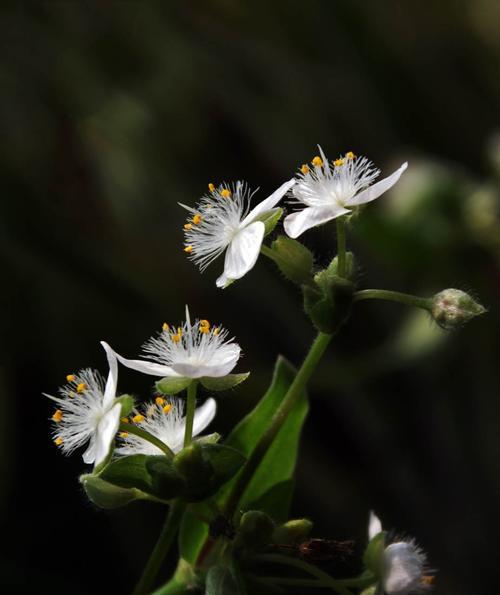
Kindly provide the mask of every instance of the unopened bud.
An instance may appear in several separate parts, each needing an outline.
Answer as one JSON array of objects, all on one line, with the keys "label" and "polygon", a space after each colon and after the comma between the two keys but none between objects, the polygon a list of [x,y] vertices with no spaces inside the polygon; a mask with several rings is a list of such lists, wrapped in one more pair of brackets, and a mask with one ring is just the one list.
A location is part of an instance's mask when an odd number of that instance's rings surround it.
[{"label": "unopened bud", "polygon": [[174,456],[173,463],[175,468],[188,482],[196,485],[201,484],[209,479],[213,472],[212,467],[209,462],[205,460],[201,446],[197,443],[193,442]]},{"label": "unopened bud", "polygon": [[441,327],[446,330],[452,330],[461,326],[473,318],[486,312],[485,308],[464,291],[458,289],[450,288],[437,293],[432,299],[430,311],[435,322]]},{"label": "unopened bud", "polygon": [[258,549],[265,546],[270,543],[275,526],[274,522],[269,515],[260,511],[252,510],[246,512],[242,515],[236,540],[237,545],[247,548]]},{"label": "unopened bud", "polygon": [[272,541],[277,544],[291,545],[300,543],[308,538],[314,524],[309,519],[293,519],[295,520],[290,520],[280,526],[276,527],[272,535]]},{"label": "unopened bud", "polygon": [[274,261],[284,276],[291,281],[299,285],[305,284],[310,282],[312,278],[313,258],[311,251],[298,241],[286,236],[280,235],[272,244],[270,256]]}]

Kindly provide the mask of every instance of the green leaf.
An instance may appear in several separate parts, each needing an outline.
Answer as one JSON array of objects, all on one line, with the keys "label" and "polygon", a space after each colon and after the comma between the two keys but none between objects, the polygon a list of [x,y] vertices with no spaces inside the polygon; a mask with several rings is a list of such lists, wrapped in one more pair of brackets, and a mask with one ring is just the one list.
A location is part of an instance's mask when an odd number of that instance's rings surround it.
[{"label": "green leaf", "polygon": [[97,506],[104,509],[112,509],[124,506],[134,500],[141,499],[141,495],[139,491],[134,489],[128,489],[119,487],[108,482],[93,474],[89,474],[80,476],[80,481],[89,499]]},{"label": "green leaf", "polygon": [[242,592],[230,568],[220,565],[211,567],[207,574],[206,580],[205,595],[242,595]]},{"label": "green leaf", "polygon": [[256,500],[249,505],[249,509],[265,511],[277,523],[285,523],[288,519],[295,483],[293,479],[289,479],[276,484],[264,493]]},{"label": "green leaf", "polygon": [[203,544],[208,536],[208,525],[202,522],[198,517],[191,513],[188,509],[184,514],[182,520],[179,535],[179,549],[181,557],[191,564],[195,564]]},{"label": "green leaf", "polygon": [[191,378],[179,377],[166,377],[156,382],[156,390],[162,394],[169,395],[174,395],[186,389],[191,384],[193,380]]},{"label": "green leaf", "polygon": [[216,392],[229,390],[233,388],[244,381],[250,376],[250,372],[245,373],[237,374],[229,374],[226,376],[217,378],[209,377],[202,377],[200,380],[201,384],[208,390]]},{"label": "green leaf", "polygon": [[197,584],[196,576],[191,564],[190,564],[184,559],[180,558],[175,572],[172,578],[165,584],[154,592],[152,595],[188,595],[193,593],[193,587]]}]

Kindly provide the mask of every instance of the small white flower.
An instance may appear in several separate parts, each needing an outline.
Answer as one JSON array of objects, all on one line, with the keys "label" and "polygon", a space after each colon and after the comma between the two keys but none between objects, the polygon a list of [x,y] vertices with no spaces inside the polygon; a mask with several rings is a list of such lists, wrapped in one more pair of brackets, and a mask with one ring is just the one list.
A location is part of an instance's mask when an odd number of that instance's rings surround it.
[{"label": "small white flower", "polygon": [[[175,453],[179,452],[183,447],[186,419],[184,413],[184,400],[176,399],[168,402],[161,398],[155,402],[149,402],[144,405],[142,419],[138,424],[140,428],[144,429],[164,443]],[[123,443],[114,451],[121,456],[138,454],[153,455],[160,455],[164,454],[161,450],[149,442],[135,435],[124,432],[120,435]],[[216,412],[216,401],[210,397],[206,402],[195,410],[193,425],[193,437],[199,435],[212,421]]]},{"label": "small white flower", "polygon": [[330,163],[325,156],[320,146],[320,156],[315,157],[312,161],[312,168],[305,164],[301,166],[297,182],[291,192],[296,202],[306,206],[303,210],[288,215],[284,221],[284,227],[287,234],[292,238],[296,238],[309,229],[351,212],[353,208],[374,200],[394,185],[408,166],[405,162],[401,167],[388,177],[374,184],[373,183],[380,173],[366,157],[357,157],[351,152]]},{"label": "small white flower", "polygon": [[293,178],[282,185],[266,199],[250,210],[250,201],[253,195],[245,183],[238,182],[230,188],[224,185],[217,187],[209,183],[209,191],[194,208],[180,204],[191,213],[184,227],[185,234],[184,251],[189,254],[189,258],[199,266],[202,272],[214,260],[226,250],[223,274],[216,280],[216,285],[223,288],[231,282],[244,276],[256,263],[265,233],[265,224],[258,218],[275,206],[295,183]]},{"label": "small white flower", "polygon": [[391,544],[386,547],[383,554],[382,565],[382,584],[384,591],[387,595],[408,595],[426,589],[428,586],[424,572],[426,561],[426,555],[415,543],[413,539],[409,541],[399,541]]},{"label": "small white flower", "polygon": [[[165,323],[162,330],[157,336],[150,339],[143,345],[143,350],[153,361],[127,359],[115,353],[119,361],[127,367],[153,376],[197,378],[206,377],[220,377],[228,375],[235,366],[240,356],[241,348],[231,339],[227,339],[229,333],[221,327],[214,327],[206,320],[196,319],[192,325],[189,312],[186,305],[186,321],[181,326],[173,327]],[[106,343],[102,342],[105,347],[111,349]]]},{"label": "small white flower", "polygon": [[84,463],[98,465],[107,457],[120,422],[121,404],[115,401],[118,374],[116,358],[112,351],[105,346],[109,367],[109,373],[105,386],[103,379],[99,373],[91,369],[85,369],[75,374],[71,374],[67,376],[68,383],[59,389],[59,397],[45,395],[57,403],[58,408],[52,416],[54,424],[53,433],[55,442],[65,454],[69,454],[89,441],[88,447],[83,454]]}]

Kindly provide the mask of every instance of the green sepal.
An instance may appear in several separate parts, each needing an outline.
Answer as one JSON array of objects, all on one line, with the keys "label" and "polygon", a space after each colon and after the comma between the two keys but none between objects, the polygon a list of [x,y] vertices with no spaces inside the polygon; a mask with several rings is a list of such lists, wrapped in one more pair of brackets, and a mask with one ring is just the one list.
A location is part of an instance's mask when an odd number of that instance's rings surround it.
[{"label": "green sepal", "polygon": [[193,378],[179,377],[166,377],[156,382],[155,386],[157,391],[162,394],[167,395],[173,395],[177,394],[182,391],[187,389],[189,385],[193,382]]},{"label": "green sepal", "polygon": [[308,519],[302,518],[304,519],[296,519],[290,520],[274,529],[272,536],[272,542],[278,544],[290,545],[299,544],[306,540],[312,531],[313,523]]},{"label": "green sepal", "polygon": [[[345,278],[349,280],[355,282],[357,275],[357,266],[353,252],[348,251],[345,255]],[[338,256],[335,256],[327,268],[329,274],[337,276],[338,274]]]},{"label": "green sepal", "polygon": [[90,474],[80,476],[80,481],[90,501],[101,509],[112,509],[124,506],[134,500],[141,499],[140,491],[132,488],[122,488],[112,484],[102,479],[98,476]]},{"label": "green sepal", "polygon": [[275,524],[271,517],[262,511],[254,510],[249,510],[242,515],[235,540],[235,546],[241,548],[256,550],[263,548],[271,542],[273,533],[275,529]]},{"label": "green sepal", "polygon": [[200,444],[212,444],[220,442],[221,436],[219,433],[215,432],[210,434],[199,437],[194,439],[194,442]]},{"label": "green sepal", "polygon": [[279,207],[267,211],[263,213],[254,220],[257,221],[262,221],[265,226],[265,236],[269,235],[275,228],[281,218],[283,214],[283,209]]},{"label": "green sepal", "polygon": [[382,557],[385,547],[386,536],[387,534],[384,530],[373,537],[366,547],[363,557],[363,561],[367,569],[373,573],[376,577],[380,579],[381,571],[381,565]]},{"label": "green sepal", "polygon": [[316,274],[314,278],[315,288],[307,285],[302,286],[304,302],[304,309],[317,329],[322,332],[331,333],[338,329],[349,317],[355,289],[354,283],[345,278],[340,277],[326,269]]},{"label": "green sepal", "polygon": [[114,401],[121,404],[121,416],[124,417],[128,416],[132,411],[134,407],[135,403],[134,398],[130,395],[126,394],[119,397]]},{"label": "green sepal", "polygon": [[245,373],[237,374],[229,374],[225,376],[221,377],[204,377],[200,378],[200,382],[203,386],[205,388],[210,391],[217,392],[229,390],[233,388],[239,384],[245,381],[249,376],[250,372]]},{"label": "green sepal", "polygon": [[182,497],[185,493],[187,486],[185,479],[178,471],[174,465],[173,460],[164,456],[152,456],[147,458],[146,463],[146,468],[151,478],[151,485],[154,494],[157,494],[164,499],[168,500],[177,497]]},{"label": "green sepal", "polygon": [[298,241],[283,235],[281,235],[272,243],[271,252],[268,253],[285,277],[292,282],[299,285],[311,283],[312,279],[312,273],[314,262],[313,255],[311,251]]}]

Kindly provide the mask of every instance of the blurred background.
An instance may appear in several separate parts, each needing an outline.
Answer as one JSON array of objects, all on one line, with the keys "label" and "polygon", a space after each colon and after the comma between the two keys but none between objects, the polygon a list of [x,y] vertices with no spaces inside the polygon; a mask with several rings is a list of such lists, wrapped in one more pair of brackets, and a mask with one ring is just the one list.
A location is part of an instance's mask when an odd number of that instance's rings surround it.
[{"label": "blurred background", "polygon": [[[163,521],[163,509],[141,503],[109,514],[89,505],[77,481],[84,468],[79,454],[65,459],[50,440],[51,404],[40,393],[57,391],[68,373],[89,365],[107,371],[99,340],[104,339],[131,358],[164,321],[181,321],[185,302],[198,316],[225,323],[245,350],[239,371],[252,370],[251,379],[238,390],[220,398],[216,429],[225,435],[265,390],[279,352],[298,365],[314,336],[295,289],[263,258],[246,277],[223,292],[214,287],[223,261],[218,260],[202,276],[182,252],[184,213],[176,203],[194,204],[210,181],[245,179],[262,200],[322,147],[332,159],[348,150],[369,156],[386,175],[407,159],[411,166],[395,189],[365,210],[348,240],[361,265],[360,287],[384,287],[428,296],[448,286],[472,291],[490,311],[457,333],[445,334],[431,325],[427,317],[397,304],[362,301],[328,353],[310,389],[312,406],[304,433],[298,468],[294,515],[314,518],[316,536],[365,542],[368,511],[374,507],[388,529],[415,536],[439,574],[435,592],[458,595],[490,593],[497,579],[500,425],[498,342],[500,279],[500,4],[492,0],[391,1],[241,1],[171,2],[42,1],[2,3],[0,23],[0,173],[1,322],[0,517],[4,553],[0,560],[0,584],[4,593],[129,593],[144,565]],[[333,225],[311,231],[301,237],[325,265],[335,253]],[[148,397],[152,380],[122,369],[119,389]]]}]

